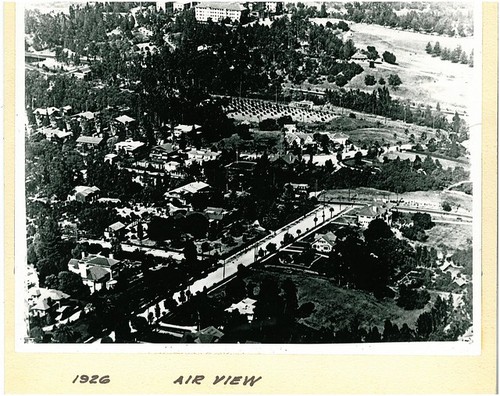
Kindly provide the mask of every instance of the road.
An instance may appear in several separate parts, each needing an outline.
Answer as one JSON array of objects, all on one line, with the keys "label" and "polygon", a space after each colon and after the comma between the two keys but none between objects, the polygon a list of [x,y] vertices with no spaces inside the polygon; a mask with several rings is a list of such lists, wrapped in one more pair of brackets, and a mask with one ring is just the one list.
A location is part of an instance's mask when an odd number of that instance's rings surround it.
[{"label": "road", "polygon": [[[183,290],[185,294],[189,290],[191,294],[203,291],[205,287],[208,289],[236,273],[237,269],[240,264],[247,267],[253,264],[257,258],[257,253],[259,249],[266,250],[268,243],[273,243],[279,248],[286,233],[290,233],[296,237],[298,229],[303,233],[332,219],[340,215],[342,205],[334,204],[328,204],[319,207],[300,218],[290,223],[246,248],[242,251],[225,260],[223,266],[210,273],[205,277],[196,281]],[[150,311],[154,313],[155,304],[146,308],[139,316],[147,317]],[[181,291],[177,291],[173,296],[175,300],[179,301]],[[334,212],[329,212],[331,207]],[[161,306],[164,303],[160,302]]]}]

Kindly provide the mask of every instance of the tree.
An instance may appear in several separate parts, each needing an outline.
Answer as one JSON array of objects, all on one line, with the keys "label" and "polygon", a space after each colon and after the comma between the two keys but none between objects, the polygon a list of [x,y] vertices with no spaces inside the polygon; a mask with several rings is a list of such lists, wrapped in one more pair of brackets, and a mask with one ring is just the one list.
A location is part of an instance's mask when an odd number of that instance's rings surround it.
[{"label": "tree", "polygon": [[266,246],[266,250],[267,250],[269,254],[275,253],[277,250],[277,245],[271,242]]},{"label": "tree", "polygon": [[382,57],[385,62],[386,62],[390,64],[396,64],[396,57],[393,53],[386,51],[382,54]]},{"label": "tree", "polygon": [[393,232],[387,223],[382,219],[374,219],[369,223],[368,228],[364,231],[365,241],[374,241],[381,238],[390,238],[393,236]]},{"label": "tree", "polygon": [[400,78],[397,74],[391,74],[388,79],[388,82],[390,86],[396,88],[400,85],[402,84],[402,82]]},{"label": "tree", "polygon": [[428,54],[432,54],[433,50],[432,44],[429,41],[426,46],[426,51]]},{"label": "tree", "polygon": [[183,249],[185,259],[188,264],[193,264],[197,262],[197,249],[195,243],[191,240],[189,240],[185,242],[184,251]]},{"label": "tree", "polygon": [[83,298],[87,297],[90,293],[89,288],[83,284],[81,277],[75,273],[67,271],[61,271],[58,275],[58,289],[74,298]]},{"label": "tree", "polygon": [[366,75],[364,80],[366,85],[368,86],[372,86],[376,84],[376,81],[374,76],[372,75]]},{"label": "tree", "polygon": [[440,56],[441,54],[441,50],[440,43],[438,42],[436,42],[433,49],[433,54],[436,56]]},{"label": "tree", "polygon": [[384,78],[382,77],[380,77],[380,80],[379,78],[378,82],[380,85],[385,85],[386,82]]}]

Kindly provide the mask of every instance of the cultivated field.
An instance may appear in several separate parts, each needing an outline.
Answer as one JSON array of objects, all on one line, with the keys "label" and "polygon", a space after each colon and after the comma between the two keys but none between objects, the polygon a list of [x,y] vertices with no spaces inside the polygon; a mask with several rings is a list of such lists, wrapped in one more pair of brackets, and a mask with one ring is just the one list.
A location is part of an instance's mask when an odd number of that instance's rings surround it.
[{"label": "cultivated field", "polygon": [[307,123],[328,122],[338,117],[335,113],[322,110],[299,108],[256,99],[238,98],[231,98],[229,106],[224,110],[228,112],[228,117],[241,121],[259,122],[267,118],[279,118],[285,116],[291,116],[294,121],[299,122]]}]

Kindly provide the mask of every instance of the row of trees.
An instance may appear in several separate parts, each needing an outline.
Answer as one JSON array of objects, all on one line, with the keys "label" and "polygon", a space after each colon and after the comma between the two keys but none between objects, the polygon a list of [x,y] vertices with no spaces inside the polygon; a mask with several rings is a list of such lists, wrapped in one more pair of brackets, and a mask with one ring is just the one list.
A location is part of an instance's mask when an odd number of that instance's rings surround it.
[{"label": "row of trees", "polygon": [[467,52],[463,51],[460,45],[457,45],[452,51],[446,47],[441,47],[440,43],[436,42],[433,46],[430,41],[428,42],[425,49],[427,53],[435,57],[439,57],[443,60],[448,61],[448,60],[454,63],[468,64],[470,67],[474,67],[474,51],[473,48],[469,56],[467,56]]},{"label": "row of trees", "polygon": [[[392,98],[386,85],[375,89],[370,93],[352,89],[348,90],[325,90],[325,100],[335,106],[338,106],[362,112],[374,114],[390,118],[394,120],[403,120],[404,122],[431,127],[436,129],[451,130],[457,133],[460,137],[459,141],[467,140],[467,135],[468,129],[461,117],[456,113],[452,123],[449,122],[444,114],[440,111],[432,112],[429,106],[424,109],[415,109],[411,107],[409,103]],[[396,87],[402,83],[400,78],[395,73],[391,79],[393,86]]]},{"label": "row of trees", "polygon": [[[357,22],[367,23],[428,33],[436,33],[440,35],[454,36],[457,35],[463,37],[473,35],[473,25],[472,8],[468,6],[458,4],[454,5],[447,3],[437,4],[422,3],[421,9],[414,9],[412,5],[405,6],[400,4],[379,2],[369,3],[354,2],[345,4],[345,12],[336,11],[330,15],[337,18],[343,18]],[[404,12],[396,13],[397,8]]]}]

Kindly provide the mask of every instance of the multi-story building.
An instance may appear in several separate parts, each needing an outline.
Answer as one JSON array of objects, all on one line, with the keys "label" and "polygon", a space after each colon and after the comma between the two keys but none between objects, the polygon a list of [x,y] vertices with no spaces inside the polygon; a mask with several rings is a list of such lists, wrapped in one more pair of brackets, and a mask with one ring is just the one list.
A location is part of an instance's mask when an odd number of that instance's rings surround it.
[{"label": "multi-story building", "polygon": [[201,3],[195,6],[195,17],[197,21],[205,22],[210,19],[215,22],[228,18],[232,21],[239,21],[243,13],[246,9],[243,5],[239,3],[219,2],[209,2],[205,3]]}]

